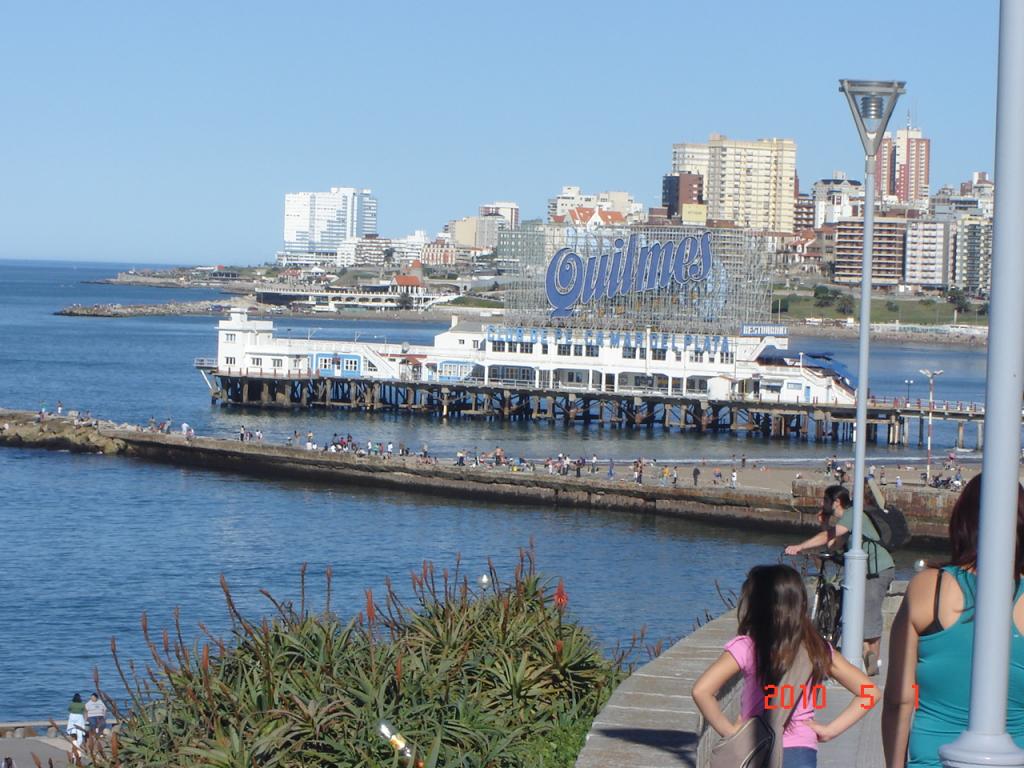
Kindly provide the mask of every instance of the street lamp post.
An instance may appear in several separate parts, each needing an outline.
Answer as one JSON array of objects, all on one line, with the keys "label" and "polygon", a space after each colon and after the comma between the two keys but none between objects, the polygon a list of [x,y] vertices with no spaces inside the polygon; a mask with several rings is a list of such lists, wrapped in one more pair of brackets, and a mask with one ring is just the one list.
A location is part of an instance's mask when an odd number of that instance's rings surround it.
[{"label": "street lamp post", "polygon": [[910,399],[910,389],[914,382],[912,379],[905,379],[904,382],[907,388],[907,393],[906,400],[909,405]]},{"label": "street lamp post", "polygon": [[853,518],[849,549],[845,556],[842,653],[856,667],[864,669],[862,656],[867,555],[862,546],[867,422],[870,316],[873,236],[875,159],[885,130],[899,95],[905,92],[905,83],[900,81],[870,81],[840,80],[840,90],[846,97],[865,151],[864,212],[863,250],[859,338],[858,377],[856,396],[855,488]]},{"label": "street lamp post", "polygon": [[932,461],[932,421],[934,405],[934,379],[943,374],[943,370],[932,371],[929,369],[920,369],[920,373],[928,378],[929,384],[929,408],[927,438],[927,454],[926,479],[929,483],[931,479],[930,473]]}]

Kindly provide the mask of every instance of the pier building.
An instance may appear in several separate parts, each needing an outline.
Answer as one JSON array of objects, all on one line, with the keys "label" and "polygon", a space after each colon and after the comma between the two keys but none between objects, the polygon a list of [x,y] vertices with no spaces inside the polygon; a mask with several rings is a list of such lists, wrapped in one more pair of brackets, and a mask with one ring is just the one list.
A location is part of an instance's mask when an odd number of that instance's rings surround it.
[{"label": "pier building", "polygon": [[[283,337],[276,333],[273,321],[252,319],[241,309],[219,323],[217,359],[196,361],[216,402],[259,406],[381,409],[487,418],[574,421],[611,425],[742,431],[819,439],[853,439],[855,386],[849,375],[828,357],[791,349],[786,327],[770,322],[770,238],[738,228],[644,227],[580,230],[558,224],[536,224],[503,234],[502,251],[522,265],[502,316],[456,319],[428,345]],[[883,424],[888,443],[909,443],[909,412],[920,419],[920,412],[879,401],[870,408],[868,439],[876,439]]]}]

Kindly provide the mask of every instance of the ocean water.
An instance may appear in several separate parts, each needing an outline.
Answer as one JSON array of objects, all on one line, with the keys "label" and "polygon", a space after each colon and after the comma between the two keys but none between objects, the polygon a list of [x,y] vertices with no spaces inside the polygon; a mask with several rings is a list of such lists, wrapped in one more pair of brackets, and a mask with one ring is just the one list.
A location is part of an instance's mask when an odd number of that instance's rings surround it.
[{"label": "ocean water", "polygon": [[[475,579],[490,558],[509,575],[521,548],[533,544],[541,571],[566,580],[571,610],[609,650],[645,626],[650,642],[681,637],[708,611],[723,607],[715,586],[736,591],[751,564],[776,560],[788,537],[629,514],[519,507],[302,483],[268,481],[105,457],[6,449],[0,452],[0,720],[60,716],[71,693],[90,690],[95,668],[105,689],[119,695],[109,649],[114,636],[125,658],[147,659],[138,620],[145,611],[153,628],[169,627],[177,607],[185,634],[193,636],[200,621],[219,633],[229,626],[218,581],[223,573],[241,610],[252,617],[270,613],[261,588],[282,599],[298,599],[299,566],[309,563],[308,591],[315,606],[324,595],[322,573],[329,564],[335,573],[332,605],[347,615],[362,608],[364,588],[381,589],[389,576],[401,591],[425,559],[451,569],[461,554],[463,571]],[[780,460],[811,460],[850,446],[628,430],[461,421],[386,414],[272,412],[212,406],[193,359],[216,354],[215,317],[71,318],[51,314],[68,303],[137,303],[218,297],[216,292],[84,284],[125,267],[118,265],[0,262],[0,406],[32,409],[57,403],[118,421],[143,423],[150,418],[188,421],[199,433],[229,436],[245,425],[276,441],[296,430],[420,446],[425,441],[441,456],[462,448],[488,450],[500,444],[509,454],[541,457],[557,453],[668,459],[725,459],[734,453]],[[873,344],[873,392],[905,397],[904,381],[922,367],[946,369],[937,389],[939,399],[982,400],[984,350]],[[426,344],[443,326],[417,322],[281,320],[277,324],[298,336],[350,338],[355,333]],[[829,351],[855,372],[856,342],[800,340],[807,350]],[[952,430],[936,430],[936,451],[952,445]],[[884,446],[872,446],[868,454],[882,459],[899,455]],[[912,396],[927,397],[927,388],[915,383]]]}]

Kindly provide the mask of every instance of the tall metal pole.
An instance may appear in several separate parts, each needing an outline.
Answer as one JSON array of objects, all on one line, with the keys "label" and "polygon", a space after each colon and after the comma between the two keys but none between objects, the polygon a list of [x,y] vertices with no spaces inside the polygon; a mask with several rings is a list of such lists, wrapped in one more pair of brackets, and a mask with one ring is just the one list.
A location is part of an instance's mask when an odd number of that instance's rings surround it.
[{"label": "tall metal pole", "polygon": [[929,406],[928,423],[927,446],[926,480],[930,482],[931,478],[932,452],[932,434],[933,420],[934,398],[934,381],[936,374],[932,373],[929,377]]},{"label": "tall metal pole", "polygon": [[1024,308],[1024,263],[1019,254],[1024,241],[1024,177],[1024,113],[1024,0],[1002,0],[1000,11],[995,172],[1000,188],[995,210],[993,246],[985,422],[986,444],[984,450],[970,707],[968,728],[954,743],[940,748],[940,756],[947,768],[980,768],[984,766],[1024,766],[1024,752],[1015,746],[1006,729],[1013,591],[1020,442],[1022,383],[1024,379]]},{"label": "tall metal pole", "polygon": [[859,669],[863,669],[863,637],[867,556],[862,546],[866,446],[867,442],[867,413],[872,267],[875,155],[865,155],[865,198],[858,363],[856,399],[856,418],[853,526],[851,532],[850,545],[845,555],[845,578],[844,583],[842,653],[847,660]]}]

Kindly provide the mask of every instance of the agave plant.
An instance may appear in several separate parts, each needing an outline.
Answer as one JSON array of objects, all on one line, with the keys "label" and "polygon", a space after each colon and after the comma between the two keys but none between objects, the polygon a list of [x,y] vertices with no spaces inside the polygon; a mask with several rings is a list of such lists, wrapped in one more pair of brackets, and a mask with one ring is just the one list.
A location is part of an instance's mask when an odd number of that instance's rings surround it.
[{"label": "agave plant", "polygon": [[[533,549],[522,550],[511,579],[503,584],[492,563],[486,588],[472,588],[457,559],[453,569],[439,571],[429,562],[411,576],[413,601],[406,606],[388,582],[380,602],[367,590],[364,610],[346,621],[330,610],[331,574],[327,571],[327,603],[319,613],[307,609],[303,566],[299,608],[267,596],[275,612],[255,622],[239,614],[224,578],[221,582],[233,629],[227,639],[216,638],[201,625],[202,637],[187,643],[176,614],[173,631],[154,641],[143,616],[143,633],[152,658],[144,669],[122,663],[113,643],[114,662],[128,693],[127,711],[117,711],[115,702],[105,695],[121,725],[108,747],[92,745],[94,765],[112,768],[179,766],[298,768],[302,766],[489,766],[495,768],[550,765],[551,746],[568,737],[579,739],[626,670],[627,651],[606,659],[587,631],[564,616],[568,599],[562,582],[555,589],[536,571]],[[406,746],[398,752],[378,733],[377,722],[395,723]]]}]

